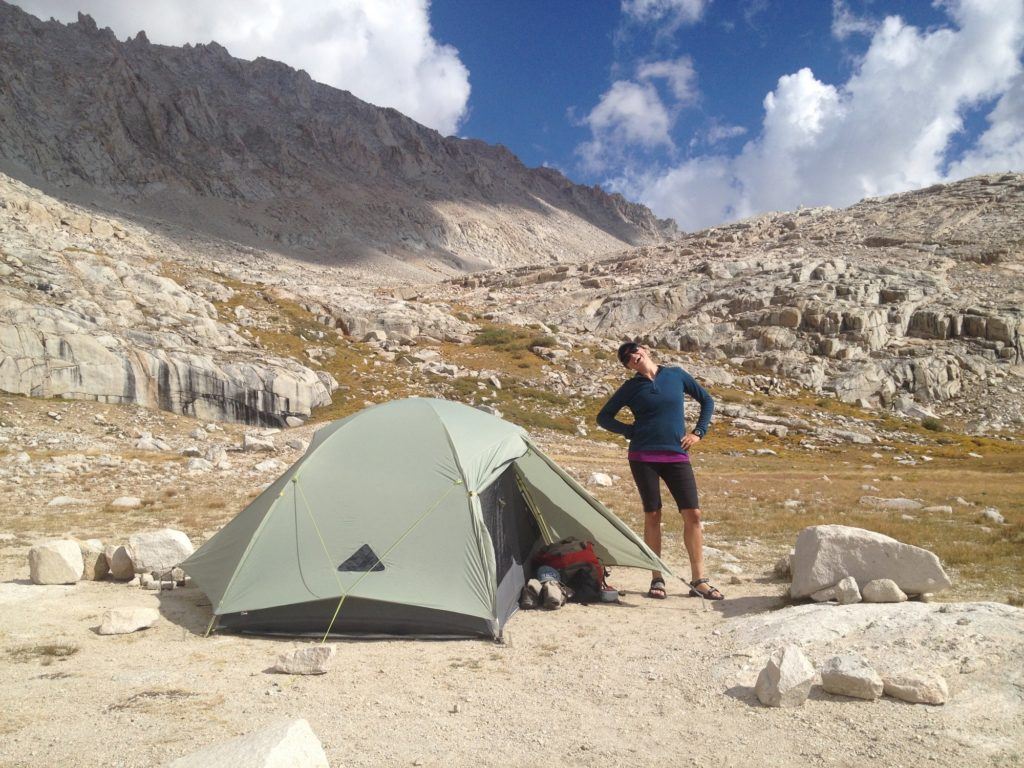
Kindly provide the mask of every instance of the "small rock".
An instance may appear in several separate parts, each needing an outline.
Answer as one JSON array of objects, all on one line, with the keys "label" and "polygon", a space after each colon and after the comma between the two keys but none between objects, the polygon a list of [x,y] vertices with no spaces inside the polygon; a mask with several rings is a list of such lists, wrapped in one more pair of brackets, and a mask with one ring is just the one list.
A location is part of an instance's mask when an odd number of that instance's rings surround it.
[{"label": "small rock", "polygon": [[59,496],[50,500],[47,504],[48,507],[56,507],[73,506],[86,505],[90,503],[88,500],[69,496]]},{"label": "small rock", "polygon": [[870,700],[878,699],[883,693],[883,682],[878,674],[862,657],[852,654],[831,657],[824,664],[821,671],[822,687],[830,693]]},{"label": "small rock", "polygon": [[828,587],[815,592],[811,595],[811,599],[817,602],[827,602],[836,598],[836,588],[834,587]]},{"label": "small rock", "polygon": [[258,463],[254,467],[255,470],[259,472],[277,472],[281,470],[283,465],[275,459],[271,458]]},{"label": "small rock", "polygon": [[839,582],[835,588],[836,600],[841,605],[846,605],[855,604],[861,602],[862,596],[855,578],[851,577],[846,577]]},{"label": "small rock", "polygon": [[191,458],[186,465],[186,471],[196,473],[209,472],[213,470],[214,466],[211,462],[203,458]]},{"label": "small rock", "polygon": [[329,764],[320,742],[305,719],[280,723],[231,740],[205,747],[168,764],[166,768],[215,768],[219,766],[244,766],[248,768],[328,768]]},{"label": "small rock", "polygon": [[900,674],[891,676],[887,676],[883,681],[884,694],[893,698],[912,703],[919,703],[935,705],[942,705],[948,700],[948,686],[944,678],[939,676]]},{"label": "small rock", "polygon": [[998,524],[1005,524],[1005,517],[1001,514],[997,508],[992,507],[984,508],[980,514],[982,519]]},{"label": "small rock", "polygon": [[114,608],[104,613],[101,623],[97,631],[100,635],[127,634],[151,627],[159,620],[159,611],[154,608]]},{"label": "small rock", "polygon": [[265,452],[275,452],[275,446],[272,440],[249,434],[246,434],[243,439],[242,449],[247,452],[254,452],[258,451]]},{"label": "small rock", "polygon": [[317,675],[327,673],[328,665],[334,654],[336,648],[332,645],[319,644],[314,646],[308,646],[285,652],[279,655],[277,661],[272,670],[279,673],[301,675]]},{"label": "small rock", "polygon": [[599,472],[592,472],[588,480],[588,484],[604,487],[611,487],[613,484],[613,480],[608,474]]},{"label": "small rock", "polygon": [[142,501],[139,497],[122,496],[124,497],[119,497],[110,502],[110,507],[117,509],[139,509],[142,505]]},{"label": "small rock", "polygon": [[867,603],[895,603],[907,601],[907,596],[893,580],[884,578],[869,581],[864,587],[862,591],[863,601]]},{"label": "small rock", "polygon": [[755,687],[755,692],[760,702],[765,706],[778,707],[797,707],[802,705],[808,697],[816,671],[801,650],[796,645],[787,645],[773,652],[767,664],[759,674]]}]

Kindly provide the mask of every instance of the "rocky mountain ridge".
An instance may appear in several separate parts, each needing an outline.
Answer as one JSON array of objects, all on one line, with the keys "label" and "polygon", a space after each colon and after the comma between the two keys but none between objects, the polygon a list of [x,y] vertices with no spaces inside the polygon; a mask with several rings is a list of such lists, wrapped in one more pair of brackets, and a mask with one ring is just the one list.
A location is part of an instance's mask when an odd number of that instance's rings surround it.
[{"label": "rocky mountain ridge", "polygon": [[178,48],[151,44],[143,32],[124,43],[83,14],[76,23],[43,22],[4,2],[0,6],[0,170],[67,199],[179,223],[214,236],[275,248],[311,260],[345,264],[375,261],[398,277],[426,279],[438,273],[539,261],[572,261],[634,245],[661,241],[676,232],[672,221],[658,220],[647,208],[596,188],[574,184],[553,168],[528,169],[504,147],[439,135],[395,111],[369,105],[348,93],[312,81],[306,73],[263,58],[251,62],[233,58],[217,43]]}]

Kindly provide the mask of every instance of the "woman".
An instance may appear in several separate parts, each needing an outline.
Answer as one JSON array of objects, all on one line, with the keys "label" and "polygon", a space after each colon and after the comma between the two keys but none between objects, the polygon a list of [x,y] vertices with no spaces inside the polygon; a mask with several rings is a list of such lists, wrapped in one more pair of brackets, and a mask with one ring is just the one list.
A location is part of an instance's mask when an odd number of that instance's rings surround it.
[{"label": "woman", "polygon": [[[664,480],[683,518],[684,524],[684,541],[691,567],[690,595],[721,601],[725,596],[704,576],[703,541],[697,490],[688,452],[706,435],[714,408],[713,398],[685,371],[677,366],[660,366],[653,362],[649,348],[628,341],[619,347],[618,358],[624,366],[636,373],[621,386],[603,407],[597,417],[597,422],[602,428],[629,437],[628,459],[644,510],[644,540],[654,553],[661,555],[661,503],[660,480]],[[684,419],[684,393],[700,403],[700,414],[693,430],[686,435]],[[654,571],[648,595],[653,598],[664,599],[667,593],[663,574]],[[629,408],[635,417],[632,425],[615,418],[623,407]]]}]

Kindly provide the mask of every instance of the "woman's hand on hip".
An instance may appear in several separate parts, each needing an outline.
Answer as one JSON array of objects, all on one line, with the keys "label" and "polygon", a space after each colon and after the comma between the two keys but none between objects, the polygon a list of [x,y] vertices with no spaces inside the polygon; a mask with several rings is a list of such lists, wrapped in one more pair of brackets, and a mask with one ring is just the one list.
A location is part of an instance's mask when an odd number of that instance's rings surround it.
[{"label": "woman's hand on hip", "polygon": [[686,452],[694,445],[700,442],[701,438],[695,434],[691,433],[684,436],[681,441],[681,446]]}]

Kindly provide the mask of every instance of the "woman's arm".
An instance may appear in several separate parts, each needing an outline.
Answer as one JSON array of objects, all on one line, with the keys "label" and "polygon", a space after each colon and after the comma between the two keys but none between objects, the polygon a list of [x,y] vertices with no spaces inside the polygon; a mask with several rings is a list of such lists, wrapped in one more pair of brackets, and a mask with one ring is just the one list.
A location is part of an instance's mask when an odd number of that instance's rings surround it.
[{"label": "woman's arm", "polygon": [[614,433],[621,434],[628,438],[632,437],[634,425],[617,420],[616,415],[627,404],[629,397],[629,382],[625,382],[612,396],[601,409],[596,418],[597,424],[604,429]]},{"label": "woman's arm", "polygon": [[711,396],[691,375],[684,371],[683,376],[684,392],[700,404],[700,413],[696,424],[692,432],[702,439],[708,430],[714,410],[714,402]]}]

